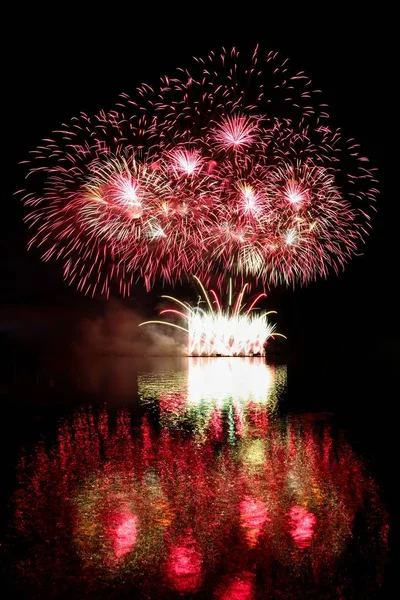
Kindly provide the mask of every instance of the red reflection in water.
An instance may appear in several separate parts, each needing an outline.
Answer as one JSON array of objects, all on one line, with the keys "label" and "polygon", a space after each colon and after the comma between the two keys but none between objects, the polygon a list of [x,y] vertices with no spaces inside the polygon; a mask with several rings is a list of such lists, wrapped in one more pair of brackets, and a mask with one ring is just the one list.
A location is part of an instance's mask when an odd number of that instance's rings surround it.
[{"label": "red reflection in water", "polygon": [[254,574],[247,572],[246,573],[242,573],[231,580],[228,584],[224,591],[217,596],[222,600],[251,600],[254,596]]},{"label": "red reflection in water", "polygon": [[289,526],[289,530],[290,534],[299,548],[305,548],[309,546],[314,533],[314,528],[316,521],[315,515],[309,512],[304,508],[300,506],[294,506],[289,510],[288,516],[290,521]]},{"label": "red reflection in water", "polygon": [[239,504],[239,508],[242,527],[245,531],[246,538],[250,546],[254,546],[262,532],[265,523],[270,520],[267,513],[266,507],[264,502],[254,498],[246,496]]},{"label": "red reflection in water", "polygon": [[115,557],[120,558],[134,549],[136,543],[138,524],[138,518],[130,513],[126,514],[116,514],[111,517],[112,525],[107,529],[112,540]]},{"label": "red reflection in water", "polygon": [[196,591],[200,586],[202,577],[202,557],[197,543],[190,532],[187,532],[185,536],[181,536],[179,540],[171,547],[169,559],[167,565],[167,574],[170,581],[174,588],[180,592]]},{"label": "red reflection in water", "polygon": [[222,410],[215,406],[212,413],[209,426],[209,436],[211,440],[222,441],[224,437],[223,425]]},{"label": "red reflection in water", "polygon": [[[146,418],[134,434],[128,412],[122,411],[110,425],[106,410],[94,415],[90,410],[82,411],[60,426],[57,443],[49,450],[41,443],[32,455],[23,457],[20,466],[20,485],[15,497],[16,524],[26,556],[19,562],[24,581],[35,587],[52,571],[54,581],[60,581],[73,571],[82,598],[97,596],[93,590],[111,580],[113,586],[134,584],[150,598],[167,598],[170,591],[193,594],[200,589],[205,597],[249,599],[259,594],[258,585],[265,586],[260,593],[272,597],[293,597],[282,591],[294,587],[301,598],[304,585],[313,586],[315,596],[325,581],[333,581],[343,592],[351,583],[343,566],[348,552],[352,565],[356,556],[363,570],[369,564],[370,581],[380,573],[387,537],[387,520],[374,484],[344,438],[335,443],[325,423],[276,421],[262,416],[260,407],[251,406],[242,427],[236,427],[233,413],[214,407],[203,438],[193,437],[186,432],[163,430],[157,434]],[[365,556],[373,553],[373,570]]]},{"label": "red reflection in water", "polygon": [[183,411],[185,407],[186,403],[186,399],[185,395],[181,392],[170,393],[166,392],[161,392],[159,399],[159,404],[161,412],[165,414],[177,415]]}]

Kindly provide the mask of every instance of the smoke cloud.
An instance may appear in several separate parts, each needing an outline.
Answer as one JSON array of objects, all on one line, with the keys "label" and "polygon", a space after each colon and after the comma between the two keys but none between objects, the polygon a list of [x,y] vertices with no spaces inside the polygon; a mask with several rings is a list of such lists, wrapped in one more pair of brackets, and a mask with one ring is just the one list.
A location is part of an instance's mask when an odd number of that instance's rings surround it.
[{"label": "smoke cloud", "polygon": [[94,353],[103,355],[160,356],[183,356],[186,351],[186,342],[185,333],[162,325],[154,325],[138,326],[147,319],[136,310],[129,309],[117,300],[111,299],[107,304],[105,309],[101,315],[84,317],[79,324],[76,340],[74,346],[77,352]]},{"label": "smoke cloud", "polygon": [[70,353],[99,355],[132,356],[183,356],[186,350],[186,340],[185,333],[162,325],[147,325],[139,328],[139,324],[150,318],[116,299],[112,299],[100,305],[96,305],[94,313],[88,307],[30,307],[26,306],[12,307],[3,307],[0,311],[0,333],[40,354],[61,354]]}]

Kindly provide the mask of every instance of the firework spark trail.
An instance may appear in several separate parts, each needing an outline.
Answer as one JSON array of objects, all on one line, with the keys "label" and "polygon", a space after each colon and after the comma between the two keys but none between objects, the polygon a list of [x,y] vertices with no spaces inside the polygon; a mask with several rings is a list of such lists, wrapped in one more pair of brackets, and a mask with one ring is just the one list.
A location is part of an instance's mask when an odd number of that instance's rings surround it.
[{"label": "firework spark trail", "polygon": [[247,61],[234,49],[195,59],[192,68],[180,69],[171,77],[162,77],[154,88],[142,83],[133,98],[123,94],[114,110],[91,116],[82,114],[48,138],[30,155],[29,174],[34,191],[25,191],[22,196],[29,211],[25,221],[32,230],[30,245],[40,248],[43,260],[61,260],[65,279],[87,294],[110,294],[116,285],[121,295],[129,295],[132,285],[141,279],[148,290],[158,278],[172,285],[195,272],[207,284],[216,276],[219,285],[226,275],[242,279],[251,278],[268,285],[306,283],[333,270],[337,273],[357,251],[370,226],[370,210],[377,193],[375,175],[353,139],[346,141],[332,125],[324,103],[306,75],[291,70],[288,62],[274,52],[264,55],[257,49]]},{"label": "firework spark trail", "polygon": [[[257,302],[266,294],[259,294],[250,304],[246,311],[243,302],[247,285],[244,285],[238,294],[232,310],[222,308],[222,304],[215,291],[211,290],[209,295],[201,281],[195,276],[203,295],[204,301],[208,307],[208,311],[199,306],[193,306],[170,296],[161,297],[171,300],[185,311],[168,308],[161,311],[159,315],[171,314],[185,320],[184,326],[167,321],[157,320],[143,322],[139,326],[152,324],[163,325],[181,330],[188,334],[188,347],[187,351],[189,356],[239,356],[264,355],[266,345],[269,339],[277,336],[285,338],[282,334],[276,332],[276,325],[268,322],[268,315],[277,313],[273,311],[254,313]],[[231,290],[231,281],[228,288]],[[229,295],[231,302],[231,291]]]}]

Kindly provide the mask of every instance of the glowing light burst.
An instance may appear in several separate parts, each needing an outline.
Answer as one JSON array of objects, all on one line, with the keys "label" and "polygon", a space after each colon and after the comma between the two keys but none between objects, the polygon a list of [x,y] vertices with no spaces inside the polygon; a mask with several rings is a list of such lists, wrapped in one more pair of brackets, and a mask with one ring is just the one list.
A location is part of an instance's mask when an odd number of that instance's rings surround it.
[{"label": "glowing light burst", "polygon": [[222,308],[221,301],[213,289],[209,295],[200,280],[195,277],[202,291],[207,308],[206,310],[199,306],[193,306],[170,296],[161,296],[172,301],[185,310],[165,309],[161,311],[160,315],[169,314],[176,315],[185,320],[186,327],[165,321],[150,321],[142,322],[139,326],[154,324],[160,324],[176,328],[188,333],[188,356],[260,356],[265,354],[265,348],[268,340],[276,336],[286,338],[284,335],[276,332],[276,325],[269,323],[267,317],[271,314],[276,314],[276,311],[256,313],[256,303],[266,294],[259,294],[245,311],[246,306],[243,302],[247,284],[240,291],[232,308],[228,305],[227,309]]},{"label": "glowing light burst", "polygon": [[242,197],[242,210],[245,215],[251,215],[258,216],[261,211],[261,204],[259,196],[257,192],[250,185],[244,184],[239,187]]},{"label": "glowing light burst", "polygon": [[140,85],[133,99],[123,94],[114,110],[91,116],[82,114],[44,140],[27,161],[33,191],[21,191],[28,213],[25,220],[32,231],[30,245],[39,248],[43,260],[61,260],[65,279],[86,294],[110,294],[115,287],[123,296],[129,295],[133,284],[142,279],[148,290],[158,278],[172,285],[195,272],[207,285],[216,275],[219,287],[226,275],[243,279],[250,277],[267,285],[305,283],[339,269],[357,252],[370,227],[370,213],[377,193],[375,173],[353,139],[346,141],[330,121],[327,109],[308,77],[291,69],[289,63],[273,51],[264,55],[258,47],[246,62],[235,49],[209,53],[208,57],[195,59],[191,67],[160,79],[158,86]]},{"label": "glowing light burst", "polygon": [[202,164],[204,160],[201,156],[199,152],[195,151],[191,151],[184,149],[176,149],[170,153],[170,157],[171,165],[181,172],[187,175],[192,175],[201,168]]},{"label": "glowing light burst", "polygon": [[304,192],[301,187],[295,182],[288,182],[285,191],[284,189],[284,194],[290,203],[295,204],[300,203],[304,201],[306,196]]},{"label": "glowing light burst", "polygon": [[237,150],[245,148],[252,145],[251,144],[255,141],[258,128],[257,121],[249,117],[238,115],[224,117],[222,122],[218,125],[212,133],[212,137],[216,144],[217,149],[229,150],[232,149]]}]

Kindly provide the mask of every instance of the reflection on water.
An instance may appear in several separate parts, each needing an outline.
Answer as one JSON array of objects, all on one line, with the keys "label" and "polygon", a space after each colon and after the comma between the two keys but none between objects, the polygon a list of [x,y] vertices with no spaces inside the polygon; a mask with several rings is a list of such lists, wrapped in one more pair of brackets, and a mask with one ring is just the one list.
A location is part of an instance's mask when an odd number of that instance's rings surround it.
[{"label": "reflection on water", "polygon": [[[15,523],[20,587],[29,591],[30,597],[78,598],[166,598],[180,596],[226,599],[279,598],[330,598],[371,597],[380,577],[384,562],[388,526],[376,487],[344,437],[334,437],[326,419],[280,419],[270,415],[280,390],[285,387],[286,369],[269,367],[260,359],[190,359],[187,370],[141,373],[138,378],[139,395],[149,412],[136,425],[126,409],[112,419],[106,410],[82,409],[60,425],[56,445],[39,444],[32,454],[22,456],[19,472],[19,486],[15,496]],[[154,422],[154,405],[158,405],[159,423]]]},{"label": "reflection on water", "polygon": [[138,378],[139,395],[142,400],[152,400],[168,394],[184,394],[188,403],[197,405],[205,401],[212,401],[221,405],[228,401],[247,403],[251,401],[267,404],[274,408],[286,383],[286,366],[277,367],[267,364],[263,358],[209,358],[193,357],[188,358],[180,370],[153,373],[145,372],[139,373]]},{"label": "reflection on water", "polygon": [[[19,487],[15,497],[15,524],[19,551],[20,587],[47,597],[167,598],[181,596],[227,599],[278,598],[331,598],[370,597],[379,581],[385,557],[387,530],[386,516],[375,485],[343,436],[334,436],[329,422],[322,418],[279,418],[270,415],[279,387],[285,384],[285,370],[271,368],[261,361],[234,359],[193,359],[186,370],[158,375],[141,373],[138,382],[140,397],[152,409],[158,403],[161,428],[150,411],[135,425],[126,409],[112,419],[106,410],[83,409],[59,425],[57,444],[49,447],[41,443],[31,455],[23,455],[19,470]],[[233,381],[222,383],[228,372]],[[215,388],[208,382],[213,376]]]},{"label": "reflection on water", "polygon": [[266,425],[268,416],[274,412],[286,389],[286,366],[268,365],[263,358],[205,358],[193,357],[187,359],[178,369],[154,372],[138,372],[138,393],[140,401],[150,409],[158,410],[161,424],[166,426],[192,428],[198,438],[205,440],[209,435],[214,439],[220,439],[226,426],[229,432],[228,441],[233,442],[235,437],[243,435],[244,431],[254,423],[260,427],[262,421]]}]

